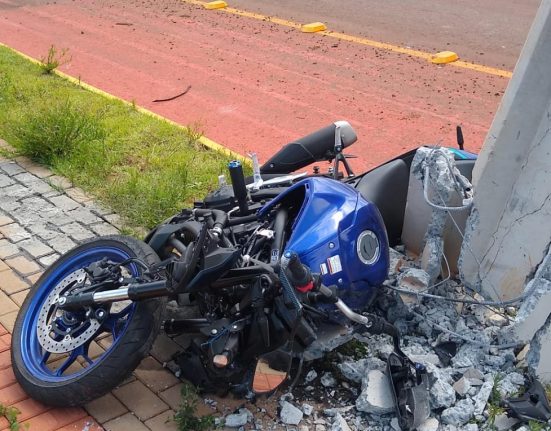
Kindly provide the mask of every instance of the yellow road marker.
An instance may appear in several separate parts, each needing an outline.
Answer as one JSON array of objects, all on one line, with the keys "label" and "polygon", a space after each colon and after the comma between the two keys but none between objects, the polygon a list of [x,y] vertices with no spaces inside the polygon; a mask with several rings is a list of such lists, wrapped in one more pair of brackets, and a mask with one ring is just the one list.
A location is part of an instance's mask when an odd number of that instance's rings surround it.
[{"label": "yellow road marker", "polygon": [[[317,34],[327,36],[341,40],[373,47],[407,55],[418,58],[429,60],[433,57],[430,53],[403,47],[387,43],[372,40],[352,35],[325,30],[317,32]],[[227,13],[276,24],[297,29],[302,29],[302,25],[295,22],[275,17],[268,16],[263,14],[245,11],[228,7],[221,10]],[[513,72],[474,63],[470,63],[465,61],[456,61],[449,64],[449,66],[457,67],[471,70],[483,73],[507,78],[511,78]],[[205,2],[198,0],[179,0],[186,3],[204,6]]]},{"label": "yellow road marker", "polygon": [[[174,121],[153,112],[147,109],[93,86],[74,77],[56,69],[53,73],[62,78],[76,85],[93,93],[98,94],[113,100],[116,100],[126,105],[134,108],[139,112],[146,115],[169,124],[187,132],[191,132],[189,128]],[[230,158],[239,160],[248,166],[252,166],[251,160],[236,152],[204,136],[198,137],[198,142],[207,148],[217,152]],[[36,64],[41,64],[42,62],[0,42],[0,46],[8,49],[20,56]]]},{"label": "yellow road marker", "polygon": [[327,30],[327,28],[325,24],[320,22],[313,22],[315,23],[311,23],[303,25],[302,24],[301,30],[302,32],[309,33],[313,33]]},{"label": "yellow road marker", "polygon": [[226,2],[221,0],[216,0],[204,4],[204,8],[207,9],[211,10],[218,9],[226,8],[228,6]]},{"label": "yellow road marker", "polygon": [[431,57],[430,61],[435,64],[446,64],[451,63],[458,60],[459,57],[458,57],[457,53],[450,51],[444,51],[437,53]]}]

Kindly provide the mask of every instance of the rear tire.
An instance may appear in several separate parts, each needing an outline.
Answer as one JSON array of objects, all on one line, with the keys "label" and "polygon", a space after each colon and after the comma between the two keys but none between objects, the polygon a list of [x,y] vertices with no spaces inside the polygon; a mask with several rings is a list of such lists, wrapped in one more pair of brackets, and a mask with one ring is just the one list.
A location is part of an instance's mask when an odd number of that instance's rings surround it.
[{"label": "rear tire", "polygon": [[[110,326],[103,326],[83,345],[66,354],[71,358],[76,355],[68,368],[59,375],[50,369],[49,355],[40,345],[37,335],[37,324],[39,324],[39,311],[48,298],[48,293],[60,285],[62,280],[76,271],[105,256],[112,260],[121,262],[131,257],[139,259],[148,266],[160,262],[157,254],[146,244],[133,238],[116,235],[98,238],[78,246],[61,257],[45,272],[31,289],[23,304],[16,320],[12,337],[12,361],[14,372],[18,382],[31,397],[51,406],[79,406],[105,394],[122,382],[139,364],[142,359],[147,356],[159,330],[166,298],[159,298],[133,303],[117,314],[110,314],[105,323],[109,322]],[[91,361],[88,347],[101,333],[110,332],[113,339],[111,346],[102,354]],[[128,271],[134,276],[143,275],[143,269],[137,264],[127,264]],[[81,362],[85,366],[78,370],[78,352],[83,352]],[[65,375],[70,367],[77,368],[75,372]]]}]

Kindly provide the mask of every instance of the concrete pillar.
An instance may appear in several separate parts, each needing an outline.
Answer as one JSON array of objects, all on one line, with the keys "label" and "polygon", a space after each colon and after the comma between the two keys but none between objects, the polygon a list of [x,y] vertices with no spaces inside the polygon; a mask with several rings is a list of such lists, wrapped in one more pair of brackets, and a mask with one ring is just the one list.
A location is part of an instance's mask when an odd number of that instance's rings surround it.
[{"label": "concrete pillar", "polygon": [[551,239],[551,0],[543,0],[537,14],[508,87],[487,136],[473,172],[473,183],[475,191],[474,206],[468,221],[459,264],[462,279],[469,286],[494,299],[508,299],[522,294],[524,287],[546,255]]}]

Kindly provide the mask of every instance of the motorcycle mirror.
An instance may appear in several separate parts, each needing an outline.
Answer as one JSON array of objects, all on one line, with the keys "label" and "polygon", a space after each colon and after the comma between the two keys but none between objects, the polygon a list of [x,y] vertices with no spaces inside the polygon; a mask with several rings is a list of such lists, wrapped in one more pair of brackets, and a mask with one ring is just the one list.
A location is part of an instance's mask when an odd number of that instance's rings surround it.
[{"label": "motorcycle mirror", "polygon": [[287,372],[276,368],[281,368],[274,365],[274,363],[270,363],[267,357],[260,357],[256,365],[252,386],[253,392],[257,394],[261,394],[271,392],[284,383],[287,378]]}]

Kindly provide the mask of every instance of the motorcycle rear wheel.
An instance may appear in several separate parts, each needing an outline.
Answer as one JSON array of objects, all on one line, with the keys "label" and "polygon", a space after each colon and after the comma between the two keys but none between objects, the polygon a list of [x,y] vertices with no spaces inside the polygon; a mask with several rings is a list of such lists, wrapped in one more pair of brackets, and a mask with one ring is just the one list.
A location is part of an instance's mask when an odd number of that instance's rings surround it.
[{"label": "motorcycle rear wheel", "polygon": [[[15,323],[12,339],[12,362],[15,376],[22,387],[31,397],[51,406],[80,406],[110,391],[125,379],[148,353],[160,328],[161,318],[166,301],[162,297],[139,302],[115,303],[105,308],[109,315],[104,321],[87,319],[74,313],[75,326],[82,325],[74,337],[59,335],[59,327],[71,331],[71,319],[68,324],[64,316],[57,317],[52,308],[55,297],[70,289],[75,281],[84,278],[83,268],[104,258],[120,263],[130,258],[137,258],[149,266],[159,262],[157,254],[146,244],[133,238],[115,235],[97,238],[76,247],[58,259],[39,279],[31,289],[24,302]],[[142,275],[144,268],[134,263],[124,265],[125,274],[135,277]],[[74,344],[75,348],[67,352],[56,353],[51,350],[69,350]],[[52,331],[52,325],[56,327],[57,333]]]}]

